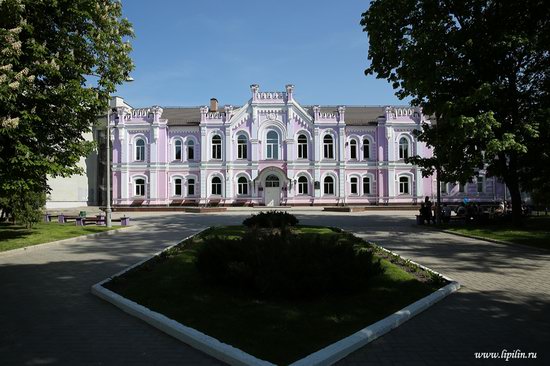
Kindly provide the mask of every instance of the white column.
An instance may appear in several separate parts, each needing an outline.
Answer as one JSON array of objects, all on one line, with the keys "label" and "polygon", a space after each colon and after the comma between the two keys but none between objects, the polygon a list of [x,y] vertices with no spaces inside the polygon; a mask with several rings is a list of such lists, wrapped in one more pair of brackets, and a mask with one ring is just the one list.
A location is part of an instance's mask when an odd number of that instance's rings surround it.
[{"label": "white column", "polygon": [[150,170],[149,175],[149,199],[152,201],[156,200],[158,196],[158,171],[156,170]]},{"label": "white column", "polygon": [[415,182],[416,190],[415,194],[420,200],[423,195],[424,195],[423,182],[422,174],[420,169],[416,168],[415,171]]}]

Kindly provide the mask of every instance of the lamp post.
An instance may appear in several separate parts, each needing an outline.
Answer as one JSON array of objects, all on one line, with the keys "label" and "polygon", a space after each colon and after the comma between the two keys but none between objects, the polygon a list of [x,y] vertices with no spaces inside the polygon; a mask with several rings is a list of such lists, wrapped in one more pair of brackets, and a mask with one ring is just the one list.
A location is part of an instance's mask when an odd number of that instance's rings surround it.
[{"label": "lamp post", "polygon": [[[105,211],[106,217],[106,226],[110,228],[112,225],[112,219],[111,196],[111,152],[110,145],[111,139],[110,116],[110,110],[107,114],[106,135],[106,196],[106,207]],[[135,80],[131,77],[127,77],[125,82],[131,82]]]}]

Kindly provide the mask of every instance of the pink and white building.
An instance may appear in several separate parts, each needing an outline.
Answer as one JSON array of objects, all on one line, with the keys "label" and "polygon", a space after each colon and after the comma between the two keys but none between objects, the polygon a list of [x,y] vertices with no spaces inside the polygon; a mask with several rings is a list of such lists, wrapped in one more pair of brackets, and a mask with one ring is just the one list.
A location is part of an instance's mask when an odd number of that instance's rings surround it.
[{"label": "pink and white building", "polygon": [[[251,85],[251,99],[238,108],[228,105],[220,107],[216,99],[212,99],[207,107],[164,108],[158,107],[133,109],[120,98],[116,100],[110,119],[113,143],[112,171],[113,177],[113,204],[118,205],[149,205],[153,206],[218,204],[225,205],[334,205],[411,204],[436,193],[433,177],[423,178],[420,169],[404,162],[405,157],[414,155],[429,156],[432,152],[414,138],[413,131],[431,121],[417,108],[404,107],[304,106],[294,99],[294,85],[287,85],[285,92],[261,92],[258,85]],[[492,178],[486,179],[482,176],[467,186],[444,184],[444,198],[460,200],[465,196],[479,200],[493,200],[499,194],[497,184]]]}]

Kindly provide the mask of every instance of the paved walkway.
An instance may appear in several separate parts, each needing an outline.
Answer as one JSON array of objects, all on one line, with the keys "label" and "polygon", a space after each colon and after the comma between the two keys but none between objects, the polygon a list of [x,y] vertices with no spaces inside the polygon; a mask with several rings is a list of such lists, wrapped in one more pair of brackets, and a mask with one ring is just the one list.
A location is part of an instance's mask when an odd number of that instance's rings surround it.
[{"label": "paved walkway", "polygon": [[[215,365],[219,362],[179,342],[93,296],[89,291],[91,285],[173,243],[207,226],[240,223],[247,212],[205,215],[183,214],[159,215],[147,214],[135,215],[142,228],[108,236],[57,245],[47,245],[17,254],[0,254],[0,365],[86,364],[93,365]],[[347,357],[341,365],[467,365],[475,363],[474,352],[500,352],[504,349],[538,353],[538,363],[527,360],[509,360],[514,364],[537,364],[547,360],[550,340],[550,252],[500,245],[438,232],[424,232],[413,225],[410,212],[399,213],[381,212],[349,214],[310,212],[297,214],[303,223],[338,226],[355,232],[386,247],[446,274],[462,283],[461,290],[387,335]],[[505,360],[481,360],[479,364],[504,364]]]}]

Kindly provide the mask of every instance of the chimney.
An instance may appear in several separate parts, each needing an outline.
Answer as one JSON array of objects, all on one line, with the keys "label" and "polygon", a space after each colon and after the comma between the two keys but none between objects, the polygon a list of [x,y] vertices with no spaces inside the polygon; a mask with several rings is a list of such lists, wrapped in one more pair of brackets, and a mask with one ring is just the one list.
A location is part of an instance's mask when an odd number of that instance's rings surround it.
[{"label": "chimney", "polygon": [[210,112],[218,112],[218,100],[215,98],[211,98],[210,101]]}]

